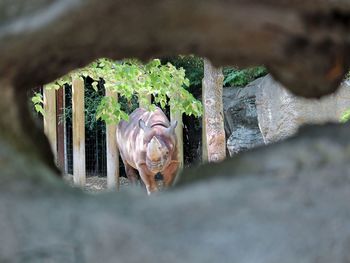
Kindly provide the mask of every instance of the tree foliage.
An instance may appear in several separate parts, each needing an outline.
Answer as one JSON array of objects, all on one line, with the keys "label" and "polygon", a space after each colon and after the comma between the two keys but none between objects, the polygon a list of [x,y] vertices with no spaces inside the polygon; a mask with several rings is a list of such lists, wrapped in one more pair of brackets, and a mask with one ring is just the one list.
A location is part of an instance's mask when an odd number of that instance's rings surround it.
[{"label": "tree foliage", "polygon": [[345,123],[349,121],[350,119],[350,109],[349,109],[345,111],[342,115],[340,119],[341,124],[342,123]]},{"label": "tree foliage", "polygon": [[224,79],[224,86],[228,87],[229,86],[241,87],[245,86],[252,81],[267,74],[267,71],[265,67],[259,66],[257,67],[248,68],[244,69],[240,69],[232,67],[226,67],[223,69]]},{"label": "tree foliage", "polygon": [[[190,88],[191,92],[194,92],[194,89],[201,88],[202,81],[204,74],[203,65],[203,58],[197,57],[193,55],[184,56],[180,55],[178,56],[162,58],[162,62],[169,62],[178,68],[184,68],[186,72],[186,76],[190,82]],[[268,73],[265,67],[261,66],[253,67],[241,69],[236,67],[226,67],[223,69],[224,79],[224,86],[227,87],[232,86],[237,87],[241,87],[245,86],[252,81],[267,74]]]},{"label": "tree foliage", "polygon": [[43,95],[41,93],[37,92],[36,91],[31,99],[32,102],[34,106],[35,111],[43,115],[44,115],[43,103],[44,103],[43,99]]},{"label": "tree foliage", "polygon": [[192,55],[188,55],[186,56],[182,55],[178,55],[178,56],[162,58],[162,63],[165,64],[169,62],[177,68],[182,68],[185,70],[186,76],[189,80],[190,86],[189,84],[190,90],[191,90],[195,88],[200,88],[202,84],[202,80],[204,76],[204,63],[202,58]]},{"label": "tree foliage", "polygon": [[[74,71],[51,83],[46,85],[45,88],[50,89],[54,88],[58,89],[67,84],[71,84],[73,78],[85,78],[89,77],[93,79],[92,86],[97,93],[97,86],[102,79],[105,88],[118,94],[128,101],[132,100],[135,93],[140,94],[139,100],[146,102],[146,95],[152,94],[154,98],[154,102],[164,107],[168,104],[173,108],[181,112],[189,115],[200,116],[202,113],[202,106],[201,102],[197,100],[184,88],[189,86],[189,81],[185,76],[185,71],[182,67],[178,69],[170,63],[162,65],[159,59],[152,60],[145,64],[133,59],[118,61],[103,58],[95,61],[83,68]],[[96,113],[96,118],[104,120],[107,124],[117,123],[122,119],[128,120],[128,115],[122,108],[119,102],[113,97],[103,97],[99,103]],[[36,95],[32,100],[37,111],[43,112],[38,105],[41,103],[40,96]],[[150,110],[154,109],[155,105],[149,105]]]}]

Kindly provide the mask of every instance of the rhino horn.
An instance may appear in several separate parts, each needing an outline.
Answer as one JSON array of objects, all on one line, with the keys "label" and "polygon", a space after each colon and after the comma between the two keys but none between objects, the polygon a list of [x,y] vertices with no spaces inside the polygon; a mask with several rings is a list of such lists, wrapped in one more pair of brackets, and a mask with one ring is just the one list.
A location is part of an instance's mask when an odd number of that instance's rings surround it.
[{"label": "rhino horn", "polygon": [[156,161],[160,159],[161,157],[161,152],[160,147],[162,146],[158,139],[154,136],[149,143],[147,147],[147,155],[152,161]]},{"label": "rhino horn", "polygon": [[170,135],[175,134],[175,129],[178,123],[177,121],[173,121],[175,122],[171,122],[171,124],[167,129],[167,133]]}]

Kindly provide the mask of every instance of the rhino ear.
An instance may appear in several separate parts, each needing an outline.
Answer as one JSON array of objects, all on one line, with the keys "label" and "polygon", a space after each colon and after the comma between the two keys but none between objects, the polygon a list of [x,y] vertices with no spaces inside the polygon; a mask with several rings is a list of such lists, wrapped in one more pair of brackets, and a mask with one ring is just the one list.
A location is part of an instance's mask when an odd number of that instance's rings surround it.
[{"label": "rhino ear", "polygon": [[178,121],[177,120],[173,122],[172,121],[171,126],[173,130],[177,127]]},{"label": "rhino ear", "polygon": [[147,127],[144,121],[145,120],[139,119],[139,122],[138,123],[140,128],[145,131],[147,130]]},{"label": "rhino ear", "polygon": [[171,124],[169,128],[168,129],[168,133],[170,134],[174,134],[175,130],[175,129],[177,126],[178,122],[176,121],[172,122],[171,123]]}]

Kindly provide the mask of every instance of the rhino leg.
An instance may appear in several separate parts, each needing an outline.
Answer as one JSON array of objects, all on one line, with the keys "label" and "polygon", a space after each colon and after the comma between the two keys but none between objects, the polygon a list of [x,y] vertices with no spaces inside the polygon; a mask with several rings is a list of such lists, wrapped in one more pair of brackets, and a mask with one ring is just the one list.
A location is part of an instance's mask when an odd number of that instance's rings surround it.
[{"label": "rhino leg", "polygon": [[171,161],[170,163],[163,173],[164,183],[165,187],[171,187],[176,177],[177,172],[179,167],[179,162],[177,161]]},{"label": "rhino leg", "polygon": [[124,163],[125,169],[126,174],[131,184],[136,185],[138,181],[138,175],[136,171],[133,167],[126,163]]},{"label": "rhino leg", "polygon": [[148,196],[149,195],[153,192],[157,192],[158,190],[157,185],[154,174],[148,172],[148,170],[146,164],[142,164],[138,166],[138,168],[139,174],[146,188],[147,192]]}]

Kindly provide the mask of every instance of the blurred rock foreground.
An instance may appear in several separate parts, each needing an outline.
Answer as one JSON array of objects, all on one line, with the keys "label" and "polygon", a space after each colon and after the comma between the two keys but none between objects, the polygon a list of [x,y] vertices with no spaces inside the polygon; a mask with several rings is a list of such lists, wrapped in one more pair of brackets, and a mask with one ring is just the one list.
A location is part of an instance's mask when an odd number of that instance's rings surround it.
[{"label": "blurred rock foreground", "polygon": [[[295,93],[307,97],[317,97],[335,91],[348,67],[348,23],[350,15],[350,2],[341,0],[285,1],[256,0],[238,1],[155,0],[151,3],[139,0],[127,2],[116,0],[8,0],[0,2],[0,109],[2,113],[0,119],[0,262],[248,262],[284,263],[305,262],[350,262],[350,230],[350,153],[349,126],[327,125],[304,128],[298,135],[288,140],[241,154],[222,163],[185,171],[173,191],[148,198],[136,191],[131,191],[93,196],[66,186],[58,176],[46,138],[33,124],[29,116],[26,93],[28,89],[50,81],[72,69],[90,62],[94,58],[107,56],[113,58],[134,57],[147,58],[160,55],[193,53],[209,57],[214,63],[235,65],[266,64],[277,79]],[[247,20],[247,14],[255,18]]]}]

